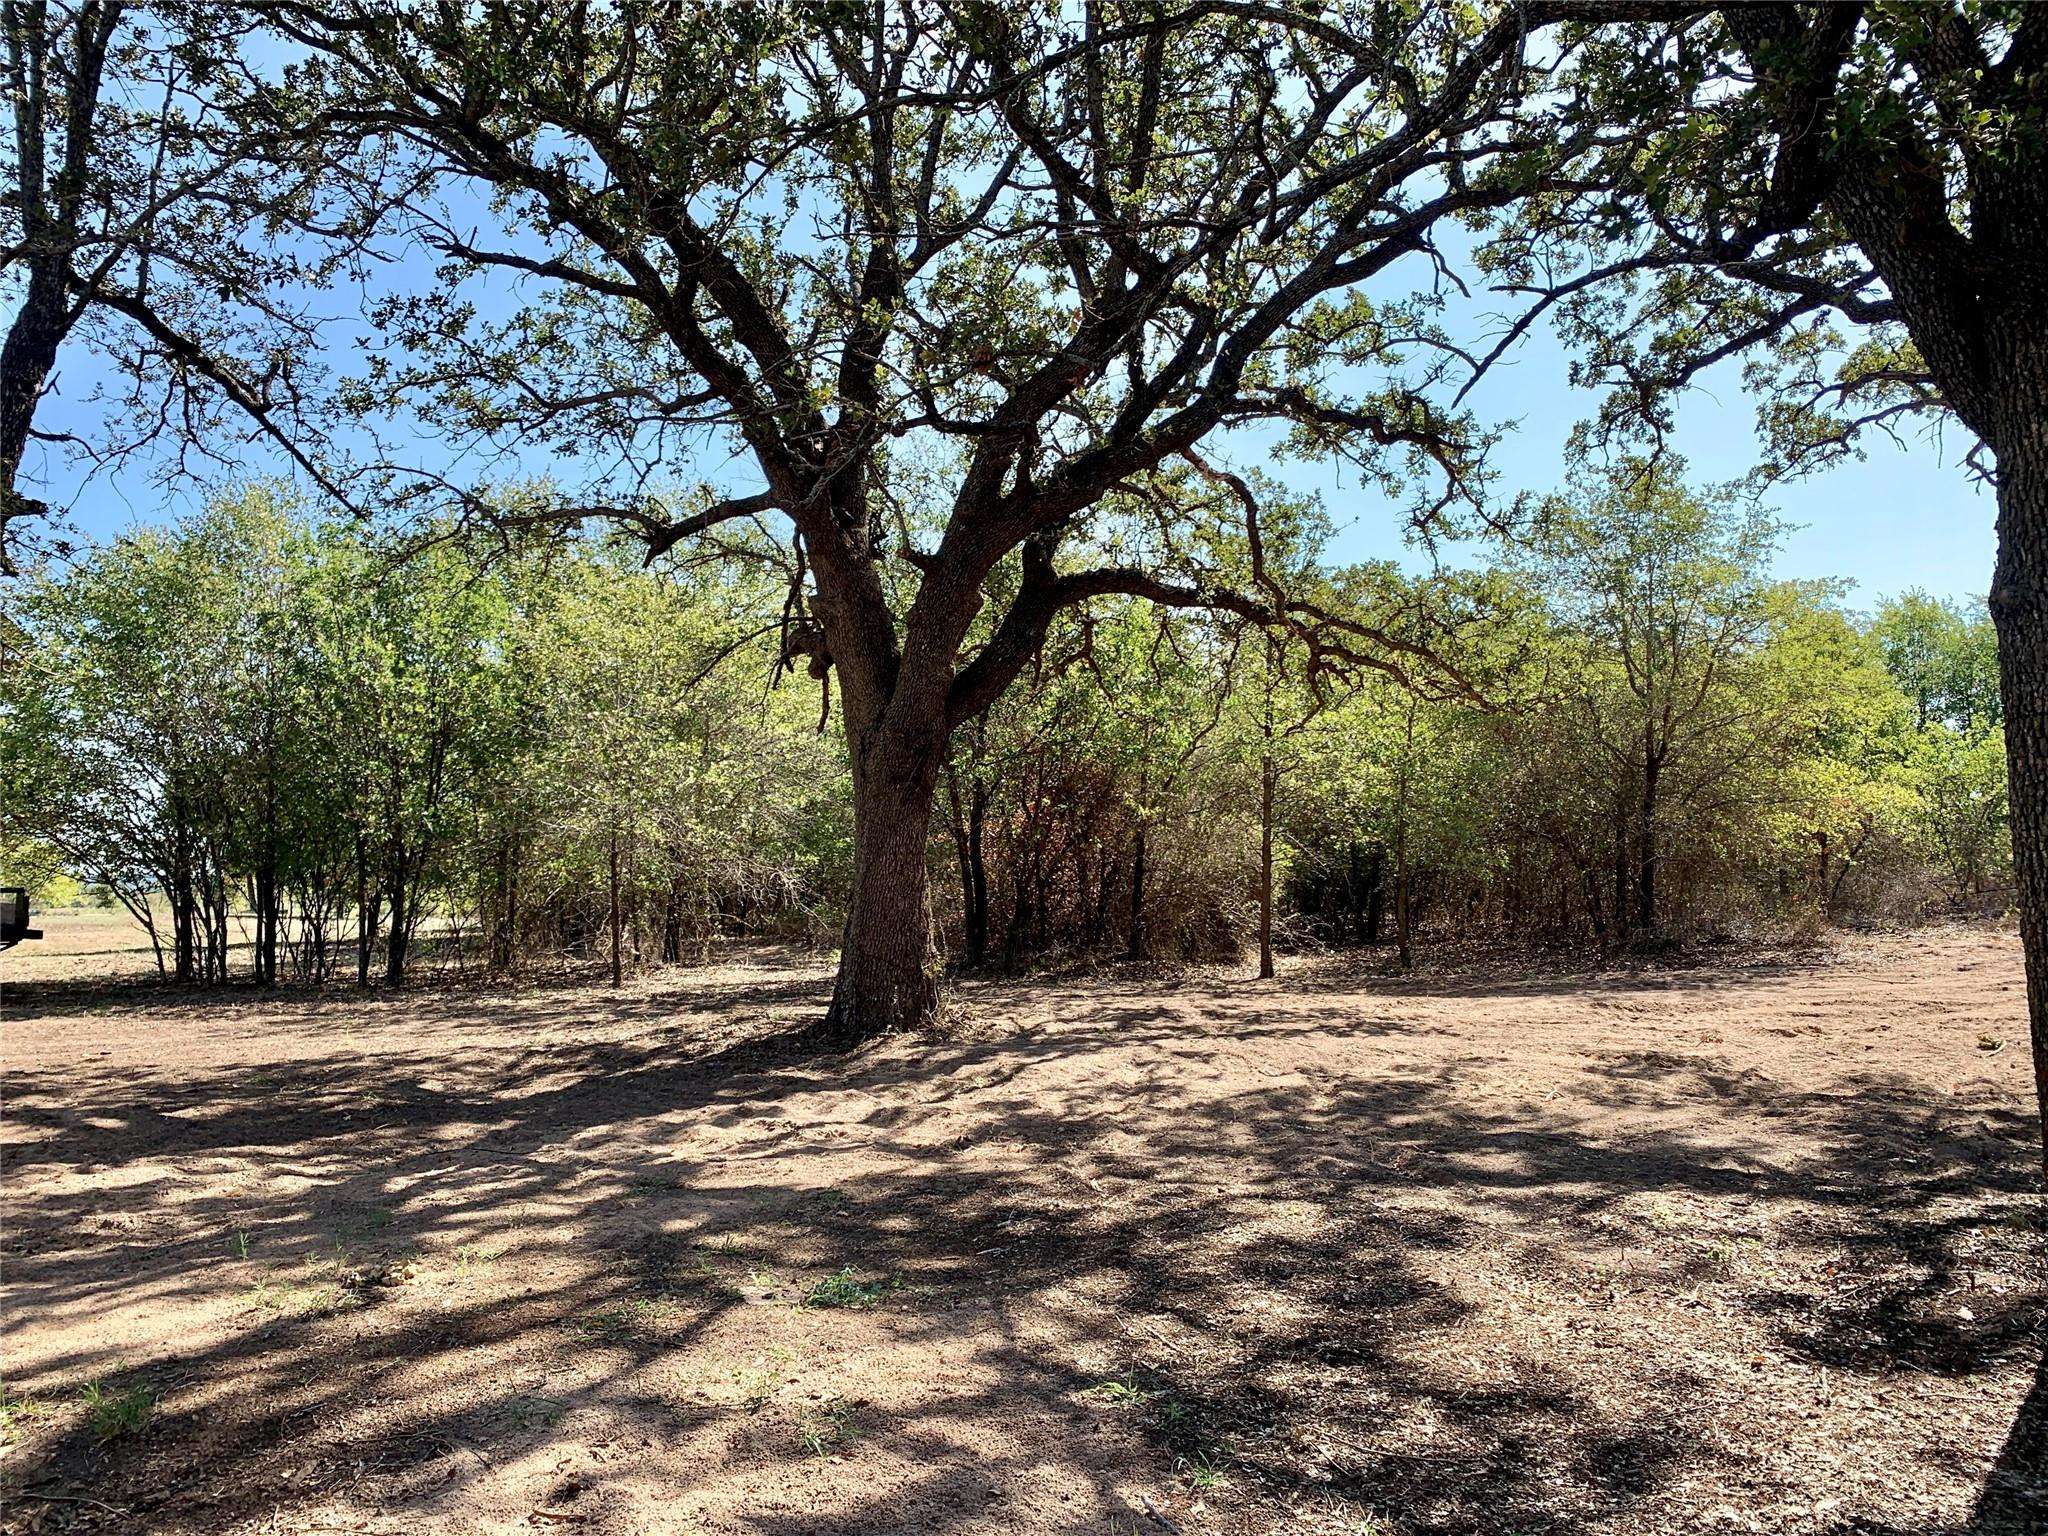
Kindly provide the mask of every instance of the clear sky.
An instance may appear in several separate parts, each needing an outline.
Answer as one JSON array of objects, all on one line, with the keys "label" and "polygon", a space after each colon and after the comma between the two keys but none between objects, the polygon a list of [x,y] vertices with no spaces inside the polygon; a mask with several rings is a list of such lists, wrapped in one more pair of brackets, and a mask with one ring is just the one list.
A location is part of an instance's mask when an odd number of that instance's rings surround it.
[{"label": "clear sky", "polygon": [[[1850,606],[1867,607],[1880,598],[1914,586],[1948,597],[1981,596],[1988,588],[1994,551],[1993,498],[1959,465],[1967,436],[1952,424],[1941,444],[1917,434],[1902,447],[1879,435],[1866,440],[1867,457],[1776,488],[1768,500],[1792,526],[1776,570],[1786,577],[1846,577],[1854,583]],[[1563,348],[1540,328],[1498,365],[1469,402],[1483,421],[1517,423],[1494,452],[1501,493],[1557,488],[1565,472],[1563,445],[1574,423],[1591,412],[1593,395],[1570,388]],[[54,499],[71,504],[77,530],[95,541],[110,538],[132,524],[178,515],[196,503],[192,489],[162,488],[140,462],[99,476],[82,489],[56,449],[31,450],[31,472],[41,468]],[[1727,481],[1747,473],[1757,458],[1754,405],[1741,389],[1736,365],[1724,365],[1690,393],[1681,410],[1676,442],[1697,482]],[[1320,492],[1339,531],[1329,555],[1338,563],[1384,557],[1419,566],[1420,556],[1404,548],[1402,517],[1378,492],[1333,468],[1286,464],[1272,467],[1288,484]],[[83,406],[98,376],[92,357],[73,347],[60,358],[59,397],[45,401],[39,427],[91,431],[92,412]],[[247,467],[251,475],[283,472],[279,458],[251,443]],[[1445,556],[1457,564],[1482,560],[1484,548],[1449,549]],[[0,306],[17,302],[8,285],[0,288]],[[1229,450],[1243,462],[1244,444]],[[333,359],[346,372],[353,359]]]},{"label": "clear sky", "polygon": [[[1787,578],[1847,578],[1855,584],[1846,601],[1859,609],[1911,587],[1952,598],[1981,597],[1989,587],[1995,549],[1994,498],[1960,463],[1971,439],[1952,422],[1939,442],[1915,424],[1902,445],[1878,433],[1863,440],[1865,456],[1773,488],[1765,500],[1790,526],[1776,571]],[[1483,421],[1518,423],[1493,452],[1503,494],[1559,487],[1566,472],[1564,445],[1574,425],[1592,413],[1595,396],[1570,386],[1564,349],[1548,332],[1535,332],[1473,394],[1470,402]],[[1695,483],[1726,482],[1747,474],[1760,458],[1754,400],[1741,389],[1738,362],[1709,373],[1681,404],[1675,442]],[[1292,465],[1276,469],[1290,483],[1319,491],[1340,529],[1332,555],[1339,563],[1374,558],[1414,559],[1403,549],[1401,519],[1375,489]],[[1454,564],[1483,559],[1483,549],[1451,550],[1444,557]]]}]

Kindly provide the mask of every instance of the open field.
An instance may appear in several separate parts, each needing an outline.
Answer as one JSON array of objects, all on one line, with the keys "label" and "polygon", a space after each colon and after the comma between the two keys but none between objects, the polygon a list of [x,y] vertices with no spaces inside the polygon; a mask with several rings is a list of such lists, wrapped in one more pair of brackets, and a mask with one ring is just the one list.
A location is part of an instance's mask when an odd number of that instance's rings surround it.
[{"label": "open field", "polygon": [[2044,1215],[2031,1148],[2017,940],[1995,929],[1951,928],[1640,975],[1483,967],[1394,982],[1336,965],[1297,965],[1270,985],[1214,976],[968,985],[948,1039],[898,1039],[850,1058],[811,1055],[791,1032],[820,1008],[830,972],[820,958],[763,951],[645,978],[619,996],[585,985],[269,998],[83,979],[133,967],[118,924],[57,918],[51,943],[5,956],[5,1529],[26,1531],[759,1533],[948,1532],[2020,1533],[2047,1530]]}]

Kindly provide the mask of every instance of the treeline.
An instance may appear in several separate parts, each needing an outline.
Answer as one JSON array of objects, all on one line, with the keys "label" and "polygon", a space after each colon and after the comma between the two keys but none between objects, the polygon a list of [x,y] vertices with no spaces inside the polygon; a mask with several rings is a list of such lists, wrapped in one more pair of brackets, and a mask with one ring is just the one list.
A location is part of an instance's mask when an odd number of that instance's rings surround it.
[{"label": "treeline", "polygon": [[277,490],[259,487],[186,523],[131,534],[58,576],[24,586],[0,719],[10,771],[5,809],[12,864],[61,863],[103,885],[149,931],[161,968],[181,979],[226,980],[233,946],[247,927],[252,976],[401,981],[422,937],[504,968],[523,953],[566,951],[675,960],[714,928],[812,932],[846,857],[841,753],[798,717],[810,703],[772,690],[758,591],[734,575],[650,577],[600,544],[557,538],[486,556],[453,538],[392,548],[351,522],[318,518]]},{"label": "treeline", "polygon": [[[1779,527],[1754,507],[1697,494],[1641,466],[1542,508],[1485,577],[1405,583],[1385,569],[1348,573],[1360,622],[1389,600],[1438,606],[1411,669],[1355,672],[1228,616],[1110,598],[1062,617],[1021,682],[953,737],[929,845],[942,929],[955,964],[1018,969],[1056,956],[1212,959],[1289,947],[1386,944],[1404,962],[1420,937],[1482,934],[1615,948],[1684,942],[1757,927],[2004,905],[2009,881],[2004,757],[1991,626],[1981,612],[1910,593],[1858,618],[1837,586],[1770,576]],[[481,546],[451,531],[398,546],[260,486],[175,526],[137,533],[21,590],[0,719],[9,764],[4,852],[13,871],[60,868],[100,883],[148,929],[164,971],[183,979],[402,980],[420,945],[493,970],[564,954],[603,958],[613,969],[689,956],[714,933],[833,940],[848,896],[852,846],[845,750],[787,627],[787,575],[767,542],[705,569],[651,570],[607,543],[561,533]]]},{"label": "treeline", "polygon": [[[1317,685],[1298,650],[1135,604],[1069,627],[1047,649],[1082,658],[1027,681],[955,741],[941,799],[957,870],[956,953],[1005,965],[1053,950],[1215,959],[1252,949],[1264,916],[1286,945],[1389,944],[1405,960],[1419,932],[1642,948],[1848,919],[2004,908],[2011,900],[2005,764],[1993,630],[1984,611],[1909,593],[1855,616],[1839,584],[1772,579],[1780,526],[1760,508],[1699,496],[1641,466],[1547,506],[1503,556],[1480,618],[1447,643],[1439,660],[1484,684],[1468,690],[1377,675]],[[1269,847],[1277,913],[1260,910]]]}]

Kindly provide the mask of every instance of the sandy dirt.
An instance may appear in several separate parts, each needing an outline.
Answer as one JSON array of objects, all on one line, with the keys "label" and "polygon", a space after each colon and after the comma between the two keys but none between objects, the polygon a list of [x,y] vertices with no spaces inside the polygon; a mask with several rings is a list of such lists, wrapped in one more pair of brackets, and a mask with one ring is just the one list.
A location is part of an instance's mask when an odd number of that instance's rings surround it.
[{"label": "sandy dirt", "polygon": [[1389,980],[1352,965],[1296,963],[1272,984],[1215,975],[967,985],[948,1038],[892,1040],[848,1058],[813,1055],[794,1031],[822,1006],[828,971],[819,958],[763,951],[642,978],[618,996],[590,984],[436,985],[398,996],[187,994],[149,983],[117,924],[74,919],[0,960],[4,997],[5,1530],[419,1533],[1445,1533],[2037,1533],[2048,1529],[2045,1215],[2031,1141],[2017,941],[2004,931],[1957,927],[1657,971],[1592,973],[1501,961]]}]

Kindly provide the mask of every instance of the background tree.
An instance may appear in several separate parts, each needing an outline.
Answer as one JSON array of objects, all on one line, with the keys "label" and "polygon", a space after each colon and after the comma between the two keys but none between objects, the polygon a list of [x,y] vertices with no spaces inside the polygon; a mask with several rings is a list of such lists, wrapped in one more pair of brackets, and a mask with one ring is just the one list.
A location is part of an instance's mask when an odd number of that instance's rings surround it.
[{"label": "background tree", "polygon": [[2048,1158],[2048,12],[2036,4],[1931,2],[1639,7],[1626,25],[1593,27],[1563,48],[1556,101],[1561,134],[1599,123],[1630,129],[1584,159],[1553,194],[1526,201],[1489,258],[1506,284],[1560,304],[1588,380],[1613,386],[1601,426],[1661,433],[1672,393],[1721,360],[1743,357],[1781,470],[1827,463],[1872,428],[1894,430],[1917,415],[1956,420],[1979,446],[1970,461],[1997,489],[1999,552],[1989,602],[1997,630],[2032,1044]]},{"label": "background tree", "polygon": [[[51,532],[52,506],[31,491],[30,444],[81,455],[88,469],[123,463],[145,448],[161,448],[173,469],[196,457],[239,469],[235,444],[252,435],[271,442],[325,491],[339,492],[317,460],[319,351],[306,291],[354,253],[353,234],[322,199],[323,182],[276,121],[249,109],[268,89],[248,59],[275,52],[245,7],[202,0],[7,0],[0,8],[10,130],[0,145],[0,292],[13,300],[0,355],[0,576],[18,573],[27,556],[64,543]],[[73,390],[73,421],[60,428],[35,424],[66,347],[93,358],[108,380],[98,391]],[[323,235],[313,244],[281,238],[285,230],[311,226]]]},{"label": "background tree", "polygon": [[1762,679],[1740,673],[1768,654],[1765,642],[1786,611],[1765,571],[1779,528],[1762,509],[1715,506],[1684,489],[1672,464],[1631,461],[1619,466],[1605,482],[1547,507],[1525,570],[1574,642],[1555,658],[1554,686],[1563,693],[1566,729],[1582,739],[1581,753],[1605,762],[1613,816],[1612,913],[1617,935],[1658,936],[1663,916],[1657,883],[1668,853],[1670,806],[1708,801],[1782,723],[1768,713],[1776,701]]}]

